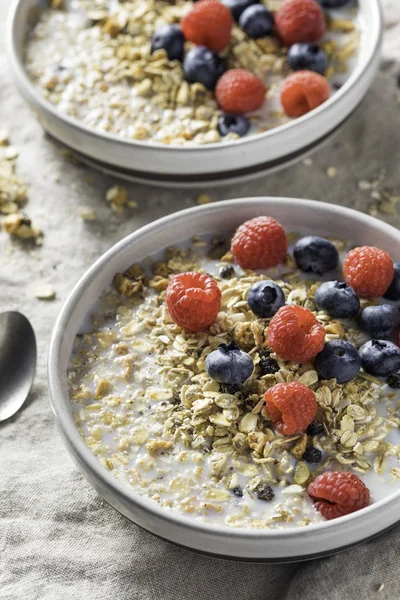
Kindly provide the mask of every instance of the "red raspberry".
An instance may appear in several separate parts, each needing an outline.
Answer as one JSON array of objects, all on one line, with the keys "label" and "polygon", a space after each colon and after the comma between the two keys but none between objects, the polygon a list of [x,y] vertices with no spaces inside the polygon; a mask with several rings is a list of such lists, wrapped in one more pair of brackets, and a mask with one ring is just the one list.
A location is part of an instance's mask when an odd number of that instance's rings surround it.
[{"label": "red raspberry", "polygon": [[266,87],[263,81],[258,77],[245,69],[232,69],[224,73],[218,81],[216,87],[215,92],[217,101],[221,109],[228,113],[240,115],[254,111],[261,107],[265,99]]},{"label": "red raspberry", "polygon": [[265,394],[266,405],[262,410],[262,414],[273,422],[277,431],[282,434],[287,435],[291,435],[305,430],[315,418],[317,411],[317,402],[314,392],[304,384],[297,382],[279,383],[268,390]]},{"label": "red raspberry", "polygon": [[358,476],[349,472],[325,472],[317,477],[308,487],[308,494],[314,502],[315,508],[321,513],[323,517],[329,520],[352,513],[368,506],[370,501],[370,493],[368,489]]},{"label": "red raspberry", "polygon": [[290,361],[300,362],[304,362],[316,356],[324,348],[325,330],[323,326],[319,324],[314,314],[308,309],[295,305],[286,305],[279,309],[270,322],[268,329],[268,344],[282,359]]},{"label": "red raspberry", "polygon": [[197,332],[205,329],[214,322],[220,309],[221,303],[221,293],[216,282],[211,276],[194,272],[188,272],[173,276],[168,286],[166,293],[166,301],[169,312],[174,322],[187,331]]},{"label": "red raspberry", "polygon": [[381,296],[386,292],[394,277],[394,267],[393,262],[389,255],[384,251],[375,247],[369,246],[362,246],[351,250],[347,255],[343,265],[345,280],[359,295],[369,298],[376,298]]},{"label": "red raspberry", "polygon": [[328,81],[322,76],[311,71],[298,71],[288,76],[283,82],[281,90],[281,102],[285,112],[290,117],[297,118],[311,111],[329,99],[330,95],[330,87]]},{"label": "red raspberry", "polygon": [[278,34],[284,45],[288,47],[296,43],[309,42],[318,42],[323,37],[326,27],[325,19],[323,11],[319,3],[315,0],[284,0],[275,15],[275,23]]},{"label": "red raspberry", "polygon": [[230,11],[223,3],[213,0],[201,0],[194,4],[192,10],[181,20],[181,28],[184,35],[187,39],[195,44],[204,46],[216,52],[220,52],[230,43],[233,24],[233,19]]},{"label": "red raspberry", "polygon": [[271,217],[261,216],[247,221],[240,226],[235,233],[232,239],[231,246],[231,250],[236,260],[241,267],[247,269],[266,269],[275,266],[284,260],[288,247],[285,231],[278,221]]}]

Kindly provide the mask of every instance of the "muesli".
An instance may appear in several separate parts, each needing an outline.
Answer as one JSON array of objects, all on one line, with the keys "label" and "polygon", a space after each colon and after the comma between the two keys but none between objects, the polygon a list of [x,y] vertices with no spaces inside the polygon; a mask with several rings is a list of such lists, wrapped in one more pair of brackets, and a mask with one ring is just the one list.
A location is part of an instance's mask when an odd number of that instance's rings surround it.
[{"label": "muesli", "polygon": [[230,240],[197,237],[115,275],[113,283],[102,295],[76,339],[68,373],[70,396],[77,426],[86,443],[106,469],[129,488],[166,508],[200,520],[236,527],[267,528],[302,526],[351,513],[391,493],[398,484],[400,445],[397,441],[400,350],[393,335],[400,322],[400,267],[383,251],[372,247],[352,248],[348,241],[288,233],[271,217],[259,217],[242,225]]},{"label": "muesli", "polygon": [[27,39],[25,64],[28,75],[44,97],[62,112],[91,128],[133,140],[144,140],[182,146],[234,141],[243,136],[260,133],[283,124],[317,107],[341,86],[349,75],[358,52],[360,32],[357,4],[350,0],[267,0],[263,3],[250,0],[199,1],[133,0],[65,0],[53,2],[41,12]]}]

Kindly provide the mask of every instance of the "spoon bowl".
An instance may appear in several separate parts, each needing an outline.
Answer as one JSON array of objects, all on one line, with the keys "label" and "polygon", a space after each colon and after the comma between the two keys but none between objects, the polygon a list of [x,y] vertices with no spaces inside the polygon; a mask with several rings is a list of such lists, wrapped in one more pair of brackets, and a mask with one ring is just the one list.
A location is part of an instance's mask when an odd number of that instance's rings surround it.
[{"label": "spoon bowl", "polygon": [[0,421],[4,421],[14,415],[23,405],[31,389],[36,369],[37,352],[35,335],[32,326],[27,318],[19,312],[9,311],[0,314]]}]

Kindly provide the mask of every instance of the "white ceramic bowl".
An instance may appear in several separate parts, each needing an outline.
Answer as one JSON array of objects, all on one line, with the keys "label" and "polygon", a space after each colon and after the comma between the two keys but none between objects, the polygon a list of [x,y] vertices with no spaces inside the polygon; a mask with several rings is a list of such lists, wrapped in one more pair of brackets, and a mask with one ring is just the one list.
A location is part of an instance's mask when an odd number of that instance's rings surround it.
[{"label": "white ceramic bowl", "polygon": [[400,260],[400,231],[367,215],[342,207],[313,201],[282,198],[248,198],[192,208],[161,219],[128,236],[109,250],[89,269],[76,286],[67,300],[55,326],[51,342],[49,360],[49,384],[52,407],[64,442],[82,473],[105,500],[128,518],[153,533],[175,543],[200,551],[228,558],[270,561],[305,559],[336,551],[376,535],[390,527],[399,519],[400,503],[400,491],[354,514],[328,522],[301,528],[290,528],[283,530],[251,530],[231,528],[202,523],[162,508],[156,503],[133,492],[117,480],[101,464],[85,443],[74,424],[71,404],[68,396],[66,372],[75,336],[79,332],[82,323],[102,291],[111,283],[114,274],[170,245],[189,239],[193,235],[230,232],[245,220],[260,215],[270,215],[278,219],[287,230],[306,230],[321,234],[336,235],[359,244],[375,245],[389,252],[394,260]]},{"label": "white ceramic bowl", "polygon": [[14,0],[8,27],[8,45],[10,62],[17,86],[43,126],[52,136],[75,151],[99,168],[117,173],[121,176],[160,185],[173,183],[192,184],[206,181],[218,183],[239,179],[274,170],[294,162],[315,148],[332,135],[357,107],[371,85],[379,65],[382,28],[382,17],[378,0],[359,0],[360,19],[363,31],[360,50],[354,69],[347,81],[328,101],[307,115],[264,133],[242,139],[228,144],[211,144],[195,147],[173,147],[155,143],[133,141],[96,131],[63,114],[54,106],[43,98],[30,81],[23,67],[23,48],[32,10],[43,5],[43,0]]}]

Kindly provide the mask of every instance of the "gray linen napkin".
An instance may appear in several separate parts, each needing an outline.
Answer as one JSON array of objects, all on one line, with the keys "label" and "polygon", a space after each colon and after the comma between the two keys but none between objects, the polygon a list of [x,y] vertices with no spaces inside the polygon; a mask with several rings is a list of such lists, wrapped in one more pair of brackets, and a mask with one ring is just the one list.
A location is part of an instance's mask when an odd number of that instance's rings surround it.
[{"label": "gray linen napkin", "polygon": [[[20,150],[19,173],[29,185],[28,213],[45,232],[43,248],[32,250],[17,244],[11,245],[4,234],[0,234],[0,310],[19,309],[31,318],[38,336],[39,348],[38,372],[33,391],[25,408],[15,417],[0,426],[0,600],[109,600],[289,600],[398,599],[400,574],[397,557],[400,549],[400,529],[395,530],[381,538],[336,556],[299,565],[257,565],[236,563],[204,557],[175,547],[141,530],[110,508],[82,478],[72,463],[58,436],[48,401],[45,363],[51,329],[57,314],[72,285],[97,256],[126,234],[155,218],[194,204],[197,193],[147,189],[138,185],[128,186],[131,198],[138,201],[139,209],[112,216],[104,198],[106,189],[116,182],[67,160],[45,136],[9,82],[4,56],[0,53],[0,128],[9,128],[12,142]],[[389,70],[381,74],[361,107],[337,137],[315,155],[311,165],[300,165],[254,183],[208,191],[215,201],[235,197],[267,194],[311,198],[369,210],[376,204],[369,191],[359,190],[359,180],[373,180],[385,168],[383,188],[400,187],[398,164],[399,135],[399,110],[393,67]],[[41,282],[51,283],[57,292],[57,299],[49,304],[34,298],[34,287]],[[81,205],[96,209],[97,221],[84,222],[78,214]],[[399,226],[399,215],[378,215]],[[330,179],[325,172],[330,166],[337,169],[336,177]],[[0,19],[8,2],[0,0]]]}]

